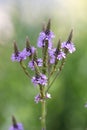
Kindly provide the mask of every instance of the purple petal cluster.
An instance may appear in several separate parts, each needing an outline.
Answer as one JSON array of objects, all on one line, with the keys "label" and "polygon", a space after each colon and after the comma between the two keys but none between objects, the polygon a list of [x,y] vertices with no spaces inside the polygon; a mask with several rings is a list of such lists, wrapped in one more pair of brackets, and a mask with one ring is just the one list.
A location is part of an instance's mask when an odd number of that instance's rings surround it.
[{"label": "purple petal cluster", "polygon": [[[43,62],[44,61],[40,58],[35,61],[37,64],[37,66],[41,67]],[[34,69],[34,60],[33,60],[28,63],[28,67],[30,67],[33,71]]]},{"label": "purple petal cluster", "polygon": [[19,51],[17,55],[14,53],[12,54],[11,59],[14,63],[14,61],[20,62],[22,60],[26,60],[26,57],[24,53],[20,52]]},{"label": "purple petal cluster", "polygon": [[21,123],[17,123],[17,125],[16,126],[12,125],[9,129],[10,130],[24,130],[23,125]]},{"label": "purple petal cluster", "polygon": [[[66,54],[61,50],[56,54],[56,48],[52,49],[49,49],[49,53],[48,51],[50,58],[50,63],[53,64],[55,63],[55,59],[57,58],[57,60],[63,60],[61,59],[66,58]],[[57,55],[57,56],[56,57],[56,55]]]},{"label": "purple petal cluster", "polygon": [[58,61],[59,60],[63,60],[61,59],[66,58],[66,54],[62,51],[60,51],[57,56]]},{"label": "purple petal cluster", "polygon": [[63,42],[61,45],[61,48],[64,48],[69,49],[67,50],[71,53],[73,53],[76,49],[73,43],[72,42],[68,43],[67,42]]},{"label": "purple petal cluster", "polygon": [[34,53],[36,49],[34,47],[30,47],[30,49],[24,48],[22,52],[26,57],[28,57],[34,54]]},{"label": "purple petal cluster", "polygon": [[20,61],[28,59],[26,58],[34,54],[35,50],[35,49],[36,48],[32,47],[28,50],[25,48],[24,47],[23,51],[16,53],[18,54],[13,53],[11,57],[11,60],[14,61],[20,62]]},{"label": "purple petal cluster", "polygon": [[49,49],[48,51],[50,59],[50,64],[54,64],[55,62],[55,56],[56,48],[52,49]]},{"label": "purple petal cluster", "polygon": [[49,34],[44,33],[46,32],[41,32],[39,35],[38,39],[37,46],[41,48],[45,46],[45,40],[48,40],[48,48],[52,48],[52,39],[55,37],[53,32],[51,31],[50,30]]},{"label": "purple petal cluster", "polygon": [[[40,94],[39,94],[35,96],[35,100],[33,100],[37,103],[41,101],[42,100]],[[50,99],[51,97],[51,96],[48,92],[45,97],[46,99]]]},{"label": "purple petal cluster", "polygon": [[35,86],[40,85],[46,86],[47,84],[47,79],[46,75],[42,74],[41,73],[38,77],[36,74],[36,76],[32,78],[32,82],[33,82]]},{"label": "purple petal cluster", "polygon": [[40,100],[41,102],[41,99],[40,94],[39,94],[35,96],[35,100],[34,100],[37,104]]}]

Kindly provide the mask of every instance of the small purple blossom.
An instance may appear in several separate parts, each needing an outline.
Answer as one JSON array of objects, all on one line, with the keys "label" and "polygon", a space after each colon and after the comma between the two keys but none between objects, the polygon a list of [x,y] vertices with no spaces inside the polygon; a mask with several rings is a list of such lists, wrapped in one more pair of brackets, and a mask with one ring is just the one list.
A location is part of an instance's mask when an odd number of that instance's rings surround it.
[{"label": "small purple blossom", "polygon": [[[37,103],[41,101],[42,101],[40,94],[39,94],[35,96],[35,100],[33,100]],[[51,95],[48,93],[46,93],[45,98],[47,99],[51,99]]]},{"label": "small purple blossom", "polygon": [[25,57],[24,53],[20,52],[19,51],[17,55],[14,53],[12,54],[11,59],[14,63],[14,61],[20,62],[22,60],[26,60],[26,55]]},{"label": "small purple blossom", "polygon": [[35,100],[34,100],[37,104],[41,99],[40,94],[39,94],[35,96]]},{"label": "small purple blossom", "polygon": [[37,46],[41,48],[45,46],[45,40],[48,40],[48,48],[52,48],[52,39],[55,37],[53,32],[51,31],[50,30],[49,34],[46,34],[44,31],[40,33],[38,39]]},{"label": "small purple blossom", "polygon": [[73,43],[72,42],[68,43],[67,42],[63,42],[61,45],[61,48],[64,48],[69,49],[67,50],[71,53],[73,53],[76,49]]},{"label": "small purple blossom", "polygon": [[[40,58],[35,61],[37,64],[37,66],[41,67],[43,62],[44,61]],[[28,63],[28,67],[30,67],[33,71],[34,69],[34,60],[33,60]]]},{"label": "small purple blossom", "polygon": [[50,64],[54,64],[55,62],[55,54],[56,48],[52,49],[49,49],[48,51],[50,59]]},{"label": "small purple blossom", "polygon": [[32,55],[32,53],[33,55],[36,49],[33,47],[32,47],[29,49],[24,48],[22,52],[26,57],[28,57]]},{"label": "small purple blossom", "polygon": [[19,52],[18,54],[19,55],[17,55],[13,53],[11,57],[11,59],[14,63],[14,61],[20,62]]},{"label": "small purple blossom", "polygon": [[46,86],[47,84],[47,79],[46,75],[42,74],[38,75],[40,76],[36,76],[32,78],[32,82],[33,82],[35,86],[40,85]]},{"label": "small purple blossom", "polygon": [[24,130],[23,125],[21,123],[17,123],[16,126],[12,125],[9,129],[10,130]]},{"label": "small purple blossom", "polygon": [[56,63],[55,62],[56,57],[58,60],[63,60],[61,59],[66,58],[66,54],[61,50],[56,54],[56,48],[52,49],[49,49],[49,53],[48,51],[50,58],[50,63],[52,64]]},{"label": "small purple blossom", "polygon": [[60,51],[57,56],[57,59],[60,60],[64,58],[66,58],[66,54],[62,51]]}]

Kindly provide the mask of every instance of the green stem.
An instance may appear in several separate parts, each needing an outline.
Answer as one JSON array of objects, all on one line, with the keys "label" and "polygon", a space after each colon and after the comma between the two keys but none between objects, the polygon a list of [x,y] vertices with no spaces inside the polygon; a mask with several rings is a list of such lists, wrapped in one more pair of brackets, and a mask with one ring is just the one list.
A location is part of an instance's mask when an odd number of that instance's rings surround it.
[{"label": "green stem", "polygon": [[63,59],[59,68],[58,67],[58,72],[56,74],[54,78],[48,87],[45,93],[47,93],[50,88],[56,79],[59,75],[64,65],[65,61],[65,59]]},{"label": "green stem", "polygon": [[43,74],[46,74],[47,63],[48,55],[48,51],[47,53],[48,47],[48,40],[45,40],[45,47],[43,49],[43,65],[42,70]]},{"label": "green stem", "polygon": [[26,68],[25,63],[24,65],[22,61],[20,61],[20,65],[22,68],[25,74],[30,78],[31,78],[31,77],[28,72]]},{"label": "green stem", "polygon": [[42,109],[41,122],[41,130],[46,130],[46,100],[44,99],[41,101]]}]

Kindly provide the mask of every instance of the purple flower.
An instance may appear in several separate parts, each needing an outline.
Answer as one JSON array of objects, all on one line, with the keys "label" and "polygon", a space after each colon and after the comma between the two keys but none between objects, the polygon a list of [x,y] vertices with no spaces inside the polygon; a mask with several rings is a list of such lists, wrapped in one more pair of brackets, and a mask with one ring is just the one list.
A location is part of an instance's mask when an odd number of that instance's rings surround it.
[{"label": "purple flower", "polygon": [[64,48],[69,49],[67,50],[71,53],[73,53],[76,49],[73,43],[72,42],[68,43],[67,42],[63,42],[61,45],[61,48]]},{"label": "purple flower", "polygon": [[29,49],[24,48],[22,52],[24,56],[25,55],[27,57],[31,56],[33,53],[34,55],[34,53],[36,49],[34,47],[30,47]]},{"label": "purple flower", "polygon": [[64,52],[62,51],[60,51],[57,56],[57,59],[60,60],[64,58],[66,58],[66,56]]},{"label": "purple flower", "polygon": [[23,125],[20,123],[15,124],[17,125],[13,125],[8,129],[11,130],[24,130]]},{"label": "purple flower", "polygon": [[[37,103],[41,101],[42,101],[40,94],[39,94],[35,96],[35,100],[33,100]],[[46,93],[45,97],[46,99],[50,99],[51,97],[52,96],[48,93]]]},{"label": "purple flower", "polygon": [[53,64],[55,63],[55,59],[62,60],[62,58],[66,58],[65,54],[61,49],[59,52],[58,51],[56,55],[56,48],[53,49],[49,49],[49,53],[48,51],[50,58],[50,63]]},{"label": "purple flower", "polygon": [[56,48],[52,49],[49,49],[48,53],[49,53],[50,60],[50,64],[54,64],[55,62],[55,56]]},{"label": "purple flower", "polygon": [[41,99],[40,94],[39,94],[35,96],[35,100],[34,100],[37,104]]},{"label": "purple flower", "polygon": [[11,57],[11,60],[14,61],[20,62],[22,60],[26,60],[26,55],[25,57],[24,53],[20,52],[18,52],[18,54],[13,53]]},{"label": "purple flower", "polygon": [[48,40],[48,48],[52,48],[52,39],[55,37],[53,32],[51,31],[50,30],[49,34],[44,33],[46,32],[41,32],[39,35],[38,39],[37,46],[41,48],[45,46],[45,40]]},{"label": "purple flower", "polygon": [[42,74],[38,75],[40,76],[36,76],[32,78],[32,82],[33,82],[35,86],[40,85],[46,86],[47,84],[47,79],[46,75]]},{"label": "purple flower", "polygon": [[[41,67],[43,62],[41,58],[40,58],[35,61],[37,64],[37,66]],[[34,60],[33,60],[28,63],[28,67],[30,67],[33,71],[34,69]]]},{"label": "purple flower", "polygon": [[17,61],[20,62],[19,52],[18,54],[19,55],[17,55],[13,53],[11,57],[12,62],[13,61]]},{"label": "purple flower", "polygon": [[26,60],[27,57],[32,55],[33,53],[34,55],[35,49],[36,48],[32,47],[28,50],[25,48],[24,47],[23,51],[16,53],[18,54],[13,53],[11,57],[11,60],[14,61],[20,62],[22,60]]}]

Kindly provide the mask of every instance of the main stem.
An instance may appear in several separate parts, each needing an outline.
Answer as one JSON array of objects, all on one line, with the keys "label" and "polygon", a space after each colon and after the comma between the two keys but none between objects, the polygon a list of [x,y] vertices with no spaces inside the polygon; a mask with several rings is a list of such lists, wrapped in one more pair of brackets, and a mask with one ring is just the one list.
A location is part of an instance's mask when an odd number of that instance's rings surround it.
[{"label": "main stem", "polygon": [[46,130],[46,100],[44,99],[41,101],[42,109],[41,122],[41,130]]}]

